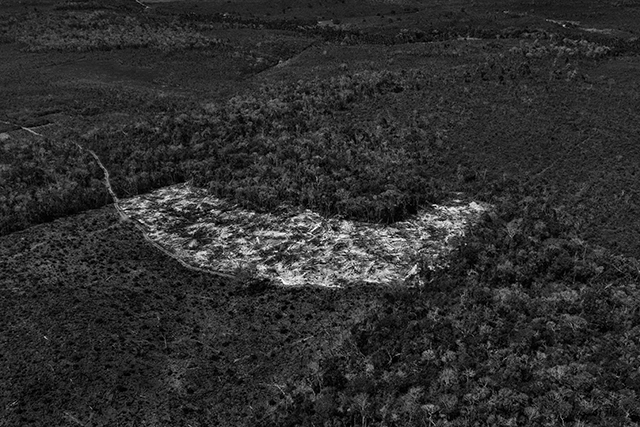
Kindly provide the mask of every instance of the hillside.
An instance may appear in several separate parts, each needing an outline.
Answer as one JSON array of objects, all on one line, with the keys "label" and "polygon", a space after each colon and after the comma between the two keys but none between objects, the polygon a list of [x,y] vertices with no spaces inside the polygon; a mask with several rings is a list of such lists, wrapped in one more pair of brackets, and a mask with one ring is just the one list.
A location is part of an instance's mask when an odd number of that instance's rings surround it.
[{"label": "hillside", "polygon": [[[0,426],[299,426],[638,425],[640,421],[640,296],[638,292],[640,241],[640,79],[640,5],[633,1],[438,2],[334,1],[86,1],[8,0],[0,5],[0,133],[0,343]],[[430,254],[418,253],[416,281],[376,283],[342,279],[325,287],[302,282],[286,287],[242,263],[229,274],[215,274],[183,261],[123,210],[178,184],[243,211],[246,218],[284,218],[284,211],[313,212],[326,240],[339,220],[390,228],[458,199],[491,207],[454,240],[442,268],[432,268]]]}]

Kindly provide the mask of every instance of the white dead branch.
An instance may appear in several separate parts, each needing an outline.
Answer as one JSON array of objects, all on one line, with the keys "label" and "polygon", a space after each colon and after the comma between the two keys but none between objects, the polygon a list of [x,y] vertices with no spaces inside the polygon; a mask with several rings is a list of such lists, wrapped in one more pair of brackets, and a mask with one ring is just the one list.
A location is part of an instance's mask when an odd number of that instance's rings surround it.
[{"label": "white dead branch", "polygon": [[139,0],[135,0],[136,2],[137,3],[142,6],[146,9],[150,7]]},{"label": "white dead branch", "polygon": [[13,123],[4,121],[0,121],[0,123],[17,126],[17,127],[30,133],[37,136],[42,137],[43,135],[33,130],[32,128],[20,126]]}]

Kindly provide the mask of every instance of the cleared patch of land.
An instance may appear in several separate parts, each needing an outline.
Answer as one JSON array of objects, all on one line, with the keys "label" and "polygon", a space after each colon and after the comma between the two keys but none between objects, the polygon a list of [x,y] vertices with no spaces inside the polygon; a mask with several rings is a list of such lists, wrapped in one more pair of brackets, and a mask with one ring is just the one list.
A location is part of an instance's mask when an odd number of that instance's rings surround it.
[{"label": "cleared patch of land", "polygon": [[433,269],[442,268],[453,241],[462,240],[464,232],[488,208],[473,202],[466,204],[460,201],[451,206],[430,206],[414,217],[390,226],[349,221],[336,218],[326,218],[312,211],[282,207],[276,212],[261,214],[243,209],[187,186],[181,185],[169,187],[119,202],[121,209],[130,218],[140,224],[147,235],[183,262],[198,268],[231,275],[241,272],[287,286],[310,286],[339,287],[341,283],[386,284],[403,284],[412,280],[419,282],[421,268]]}]

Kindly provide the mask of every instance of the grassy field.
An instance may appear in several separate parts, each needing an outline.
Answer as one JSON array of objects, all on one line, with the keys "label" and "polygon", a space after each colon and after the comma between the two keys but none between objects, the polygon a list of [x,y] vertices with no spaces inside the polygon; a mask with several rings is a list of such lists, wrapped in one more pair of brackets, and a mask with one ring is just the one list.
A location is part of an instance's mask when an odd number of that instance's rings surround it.
[{"label": "grassy field", "polygon": [[[638,425],[640,421],[640,294],[640,144],[640,4],[635,1],[354,1],[89,1],[6,0],[0,6],[0,82],[0,325],[0,427],[34,425],[131,426],[441,426]],[[494,207],[458,242],[445,270],[423,271],[419,288],[348,285],[339,290],[304,287],[281,288],[247,274],[227,279],[189,270],[150,247],[133,224],[119,220],[93,152],[107,169],[115,195],[124,198],[185,181],[249,210],[270,213],[285,205],[311,209],[325,216],[388,224],[406,219],[425,206],[458,198],[486,202]]]}]

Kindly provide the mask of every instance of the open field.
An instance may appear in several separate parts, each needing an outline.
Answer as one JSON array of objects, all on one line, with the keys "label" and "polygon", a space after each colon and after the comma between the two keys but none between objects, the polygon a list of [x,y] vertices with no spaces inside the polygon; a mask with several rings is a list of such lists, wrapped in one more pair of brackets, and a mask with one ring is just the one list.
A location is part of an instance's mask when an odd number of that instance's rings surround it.
[{"label": "open field", "polygon": [[[634,0],[586,1],[433,1],[279,0],[99,1],[5,0],[0,5],[0,379],[0,426],[515,426],[637,426],[640,422],[640,106],[640,3]],[[308,286],[303,277],[260,275],[260,259],[243,264],[234,252],[207,261],[213,266],[230,260],[243,266],[216,276],[167,254],[136,224],[159,225],[152,216],[122,219],[174,206],[146,203],[173,188],[196,188],[188,197],[205,196],[193,211],[181,213],[186,224],[238,212],[237,242],[289,234],[287,210],[305,211],[305,250],[328,253],[338,229],[351,221],[382,230],[406,229],[436,204],[448,205],[457,199],[492,207],[451,242],[444,268],[421,268],[412,282],[345,279],[346,266],[336,273],[341,288]],[[216,245],[203,230],[204,236],[182,240],[197,253]],[[286,243],[273,238],[251,254],[267,252],[282,265],[276,249]],[[248,233],[247,217],[262,220],[260,233]],[[178,236],[178,226],[167,224],[155,235]],[[349,250],[363,252],[353,241],[340,237]],[[266,217],[283,228],[268,231]],[[223,206],[203,213],[203,203]],[[404,275],[412,264],[395,265]]]}]

